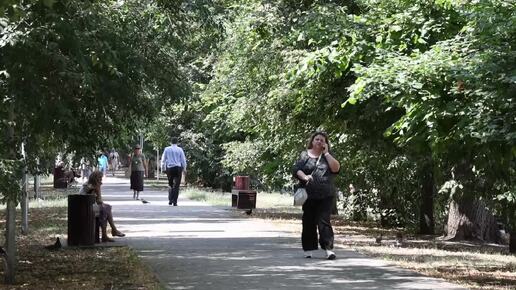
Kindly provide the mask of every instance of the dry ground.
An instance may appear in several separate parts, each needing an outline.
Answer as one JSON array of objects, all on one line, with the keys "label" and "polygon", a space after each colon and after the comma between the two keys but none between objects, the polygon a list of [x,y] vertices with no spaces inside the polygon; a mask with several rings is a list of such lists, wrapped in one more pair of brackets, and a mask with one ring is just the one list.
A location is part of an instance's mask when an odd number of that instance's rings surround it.
[{"label": "dry ground", "polygon": [[[414,270],[429,276],[442,278],[465,286],[471,289],[488,289],[501,290],[516,289],[516,255],[508,254],[508,246],[462,242],[450,242],[441,240],[438,236],[423,236],[404,233],[402,229],[386,229],[380,228],[374,223],[356,223],[348,221],[340,216],[333,216],[332,221],[334,226],[336,245],[371,256],[384,259],[401,267]],[[268,219],[274,222],[291,225],[291,230],[300,233],[301,229],[300,223],[302,212],[300,208],[292,206],[292,197],[288,194],[276,194],[258,193],[257,200],[257,207],[249,218],[259,218]],[[190,198],[207,201],[212,204],[230,204],[230,194],[226,194],[213,192],[209,193],[199,190],[192,190],[191,194],[187,192]],[[400,247],[396,246],[395,237],[400,231],[403,236],[403,241]],[[247,216],[237,209],[236,213],[243,217]],[[382,235],[381,243],[376,243],[376,238]]]},{"label": "dry ground", "polygon": [[[54,203],[47,200],[38,208],[32,205],[29,222],[30,232],[25,236],[18,234],[18,254],[19,260],[16,284],[11,286],[0,285],[0,289],[162,289],[155,277],[128,247],[107,247],[83,249],[75,249],[67,248],[56,251],[49,251],[44,247],[54,243],[56,237],[66,235],[66,207],[63,197],[67,192],[54,192],[50,190],[44,195],[49,199],[55,199]],[[440,241],[438,237],[420,236],[405,234],[402,247],[396,247],[394,238],[398,230],[379,229],[373,224],[364,224],[350,223],[337,216],[333,220],[338,245],[372,256],[382,258],[407,269],[412,269],[430,276],[439,277],[462,284],[471,289],[494,289],[499,290],[516,289],[516,255],[509,255],[505,246]],[[260,194],[258,198],[258,209],[254,210],[250,218],[265,218],[279,223],[290,224],[293,231],[300,231],[299,221],[301,217],[301,211],[289,205],[291,196],[281,197],[276,195]],[[230,194],[193,193],[196,198],[217,204],[230,204]],[[0,226],[5,227],[5,210],[0,210]],[[375,240],[380,234],[384,235],[381,243],[377,244]],[[236,210],[235,214],[246,216],[243,212]],[[0,236],[0,241],[3,245],[3,236]]]},{"label": "dry ground", "polygon": [[[23,235],[17,232],[17,243],[19,259],[15,285],[0,285],[0,289],[161,289],[157,280],[147,267],[142,264],[134,252],[127,247],[123,247],[71,248],[65,247],[59,250],[53,251],[46,249],[45,246],[51,245],[56,241],[56,237],[62,237],[66,235],[67,229],[67,211],[63,197],[66,192],[46,192],[45,196],[53,198],[53,201],[44,201],[42,208],[31,208],[29,220],[29,235]],[[0,211],[1,228],[5,228],[5,208]],[[5,273],[2,266],[0,275]],[[0,239],[2,244],[4,243],[2,235]],[[19,216],[16,223],[20,224]]]},{"label": "dry ground", "polygon": [[[414,270],[429,276],[442,278],[462,285],[471,289],[490,289],[501,290],[516,289],[516,255],[509,254],[507,246],[461,242],[449,242],[441,240],[436,236],[420,236],[403,233],[403,241],[400,247],[396,246],[395,236],[400,230],[393,230],[377,228],[375,224],[355,223],[347,221],[338,216],[334,216],[332,221],[336,237],[336,244],[341,246],[367,255],[384,259],[403,268]],[[301,220],[301,213],[286,213],[282,210],[272,209],[258,209],[253,212],[254,218],[262,218],[275,220],[276,222],[291,223],[295,230],[300,231],[299,221],[293,224],[292,220]],[[377,244],[377,238],[382,234],[382,241]]]}]

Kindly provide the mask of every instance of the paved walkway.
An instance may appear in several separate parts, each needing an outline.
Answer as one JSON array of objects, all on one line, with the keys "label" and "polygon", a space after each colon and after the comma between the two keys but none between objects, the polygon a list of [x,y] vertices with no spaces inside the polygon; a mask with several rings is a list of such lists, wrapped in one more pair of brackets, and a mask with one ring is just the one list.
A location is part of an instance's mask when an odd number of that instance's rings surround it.
[{"label": "paved walkway", "polygon": [[325,260],[322,250],[312,259],[303,259],[299,237],[277,225],[256,219],[232,217],[230,207],[215,207],[186,199],[180,195],[177,207],[168,206],[167,192],[147,187],[141,196],[151,203],[146,204],[132,199],[127,180],[109,177],[104,179],[103,198],[112,205],[116,223],[127,236],[119,239],[137,251],[138,255],[150,266],[166,289],[323,289],[465,289],[438,279],[429,278],[410,271],[391,266],[382,261],[369,258],[354,252],[336,248],[337,260],[333,261]]}]

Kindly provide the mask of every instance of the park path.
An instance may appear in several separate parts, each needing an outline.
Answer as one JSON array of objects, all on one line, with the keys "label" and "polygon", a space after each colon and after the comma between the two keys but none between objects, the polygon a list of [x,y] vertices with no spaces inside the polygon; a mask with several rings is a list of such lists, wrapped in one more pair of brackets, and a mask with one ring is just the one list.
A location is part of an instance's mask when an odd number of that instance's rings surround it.
[{"label": "park path", "polygon": [[466,289],[438,279],[429,278],[413,272],[392,266],[383,261],[369,258],[355,252],[336,248],[337,260],[329,261],[325,259],[322,250],[312,259],[303,259],[299,238],[280,226],[263,220],[235,217],[230,207],[215,207],[199,202],[188,200],[180,195],[177,207],[168,206],[167,191],[147,187],[141,196],[151,203],[145,204],[139,201],[134,201],[126,179],[109,177],[104,178],[103,193],[104,200],[112,205],[116,223],[127,236],[116,240],[130,245],[151,268],[166,289],[324,289],[450,289]]}]

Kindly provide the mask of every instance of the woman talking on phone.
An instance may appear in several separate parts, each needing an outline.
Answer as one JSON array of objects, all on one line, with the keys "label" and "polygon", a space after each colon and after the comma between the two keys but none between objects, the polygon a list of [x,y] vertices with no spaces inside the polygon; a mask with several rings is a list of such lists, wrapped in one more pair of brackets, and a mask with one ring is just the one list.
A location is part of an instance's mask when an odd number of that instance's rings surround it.
[{"label": "woman talking on phone", "polygon": [[300,180],[301,185],[305,187],[308,197],[302,207],[303,211],[302,222],[302,245],[306,258],[312,258],[312,251],[318,250],[318,243],[324,251],[325,249],[326,259],[333,260],[337,257],[333,251],[334,235],[330,220],[334,197],[336,193],[336,189],[334,183],[335,176],[339,173],[340,167],[340,163],[332,154],[329,149],[328,135],[324,132],[316,132],[311,135],[308,141],[306,148],[301,154],[294,167],[293,173],[296,178]]}]

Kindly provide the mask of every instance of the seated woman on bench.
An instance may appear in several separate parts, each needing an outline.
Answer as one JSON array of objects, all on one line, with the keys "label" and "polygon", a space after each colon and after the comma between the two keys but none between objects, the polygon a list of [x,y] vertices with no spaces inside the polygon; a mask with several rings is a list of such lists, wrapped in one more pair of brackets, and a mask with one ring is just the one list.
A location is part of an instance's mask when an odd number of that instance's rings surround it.
[{"label": "seated woman on bench", "polygon": [[99,208],[99,217],[102,233],[102,242],[113,242],[115,241],[107,236],[107,223],[109,223],[111,227],[112,231],[111,230],[112,236],[124,237],[126,235],[119,231],[118,231],[114,223],[112,213],[111,206],[107,204],[102,201],[101,191],[101,187],[103,174],[99,171],[94,171],[89,177],[88,181],[83,186],[80,193],[85,194],[94,194],[96,199],[96,203]]}]

